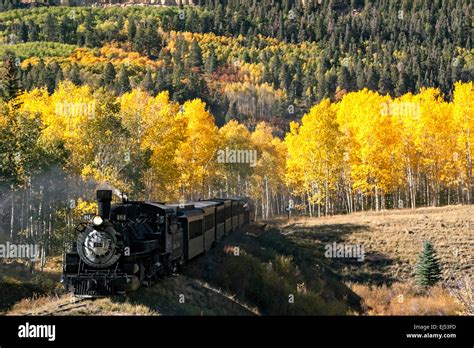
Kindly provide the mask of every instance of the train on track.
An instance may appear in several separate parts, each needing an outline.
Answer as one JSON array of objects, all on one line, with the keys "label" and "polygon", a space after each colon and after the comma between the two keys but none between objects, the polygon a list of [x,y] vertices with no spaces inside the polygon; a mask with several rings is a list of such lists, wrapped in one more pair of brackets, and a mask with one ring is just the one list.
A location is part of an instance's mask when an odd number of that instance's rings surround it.
[{"label": "train on track", "polygon": [[249,199],[239,197],[210,199],[182,204],[166,204],[154,202],[125,200],[121,203],[112,205],[112,190],[97,190],[98,213],[76,226],[77,238],[71,249],[64,256],[62,281],[66,290],[79,297],[99,297],[120,294],[138,289],[141,285],[149,285],[159,277],[177,272],[179,268],[207,251],[224,237],[255,220],[255,210],[253,202]]}]

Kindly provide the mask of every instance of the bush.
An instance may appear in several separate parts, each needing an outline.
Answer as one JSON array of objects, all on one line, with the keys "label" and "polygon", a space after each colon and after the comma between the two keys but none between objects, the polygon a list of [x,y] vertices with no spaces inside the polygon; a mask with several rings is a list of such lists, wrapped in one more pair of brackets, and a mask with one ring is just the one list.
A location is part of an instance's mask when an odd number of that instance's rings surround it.
[{"label": "bush", "polygon": [[362,297],[366,314],[372,315],[457,315],[465,313],[463,306],[459,303],[447,291],[438,284],[428,289],[422,289],[412,283],[394,283],[390,286],[373,286],[358,284],[351,284],[352,290]]},{"label": "bush", "polygon": [[291,257],[278,255],[269,262],[265,262],[254,256],[242,253],[239,257],[228,255],[224,256],[220,262],[213,281],[220,287],[234,294],[239,298],[256,306],[262,314],[279,315],[323,315],[346,314],[347,306],[342,302],[328,297],[305,288],[303,292],[298,290],[298,284],[304,284],[304,279]]}]

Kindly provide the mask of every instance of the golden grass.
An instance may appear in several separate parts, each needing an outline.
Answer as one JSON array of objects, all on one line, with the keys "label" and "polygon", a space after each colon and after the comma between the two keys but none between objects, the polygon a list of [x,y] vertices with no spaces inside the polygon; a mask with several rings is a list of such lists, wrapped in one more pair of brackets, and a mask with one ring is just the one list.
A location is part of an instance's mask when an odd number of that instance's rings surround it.
[{"label": "golden grass", "polygon": [[[302,230],[306,231],[316,237],[315,242],[322,236],[327,236],[327,243],[331,243],[336,238],[341,238],[340,243],[355,244],[363,245],[366,253],[369,269],[371,260],[376,256],[391,260],[391,264],[377,271],[381,271],[388,277],[394,276],[396,281],[409,282],[415,277],[415,267],[424,241],[429,240],[433,243],[442,265],[442,280],[448,283],[460,279],[466,274],[474,279],[474,206],[449,206],[443,207],[394,210],[387,210],[379,212],[359,212],[348,215],[341,215],[317,218],[299,217],[293,219],[289,222],[284,220],[276,223],[283,233],[292,234],[298,239]],[[355,226],[352,231],[346,234],[344,229],[339,226]],[[348,265],[351,272],[360,271],[358,264],[356,269]]]},{"label": "golden grass", "polygon": [[69,294],[61,296],[35,296],[30,298],[26,298],[15,304],[11,310],[6,315],[157,315],[157,313],[146,306],[138,304],[133,304],[126,302],[115,302],[110,298],[104,298],[92,300],[87,299],[83,301]]},{"label": "golden grass", "polygon": [[367,315],[465,315],[466,311],[462,304],[455,299],[449,294],[448,290],[439,285],[433,287],[425,291],[412,283],[395,283],[390,286],[370,286],[359,284],[349,284],[352,290],[360,296],[363,300],[363,306]]}]

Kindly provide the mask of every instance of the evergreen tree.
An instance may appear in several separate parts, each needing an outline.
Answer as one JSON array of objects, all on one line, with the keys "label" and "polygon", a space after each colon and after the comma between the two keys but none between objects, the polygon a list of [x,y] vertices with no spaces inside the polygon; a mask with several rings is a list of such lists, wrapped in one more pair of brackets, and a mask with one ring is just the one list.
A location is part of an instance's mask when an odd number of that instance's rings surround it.
[{"label": "evergreen tree", "polygon": [[27,42],[28,40],[28,28],[25,22],[21,21],[19,29],[19,38],[21,42]]},{"label": "evergreen tree", "polygon": [[118,94],[122,94],[127,92],[131,90],[131,89],[128,72],[125,66],[123,64],[117,76],[117,79],[116,86]]},{"label": "evergreen tree", "polygon": [[137,29],[136,26],[135,22],[133,18],[130,18],[128,24],[127,38],[129,42],[133,42],[133,40],[135,37]]},{"label": "evergreen tree", "polygon": [[147,23],[146,28],[144,34],[144,41],[145,51],[148,56],[153,56],[157,54],[162,48],[163,44],[162,39],[157,30],[158,25],[157,20],[153,19]]},{"label": "evergreen tree", "polygon": [[281,88],[285,90],[289,90],[291,81],[291,77],[289,72],[288,67],[286,64],[283,64],[279,75],[280,87]]},{"label": "evergreen tree", "polygon": [[99,46],[99,41],[96,34],[96,29],[95,31],[93,22],[94,23],[92,15],[88,13],[85,18],[84,23],[85,29],[85,33],[84,44],[88,47],[92,47]]},{"label": "evergreen tree", "polygon": [[342,89],[348,90],[349,89],[350,77],[349,71],[346,66],[342,66],[342,67],[339,71],[337,78],[337,85]]},{"label": "evergreen tree", "polygon": [[107,86],[111,86],[113,84],[116,77],[116,72],[114,67],[112,63],[108,62],[107,62],[104,69],[103,76],[102,81],[103,79],[103,85]]},{"label": "evergreen tree", "polygon": [[326,78],[322,69],[321,67],[319,70],[318,68],[317,81],[317,88],[316,86],[317,96],[320,101],[321,100],[326,97],[327,89],[327,83]]},{"label": "evergreen tree", "polygon": [[362,89],[365,87],[366,79],[362,62],[359,61],[357,64],[355,71],[356,77],[356,81],[357,89]]},{"label": "evergreen tree", "polygon": [[366,87],[370,90],[374,91],[378,90],[379,84],[379,75],[376,70],[372,65],[368,70],[367,77]]},{"label": "evergreen tree", "polygon": [[208,72],[214,72],[217,67],[217,57],[214,50],[213,46],[211,46],[209,56],[206,63],[206,67]]},{"label": "evergreen tree", "polygon": [[78,64],[74,64],[71,69],[69,73],[69,80],[76,85],[80,85],[82,84],[82,80],[81,80],[79,68],[77,65]]},{"label": "evergreen tree", "polygon": [[48,65],[45,70],[44,73],[45,86],[46,86],[49,93],[53,93],[56,86],[56,79],[57,71],[59,67],[59,66],[55,61],[54,65]]},{"label": "evergreen tree", "polygon": [[18,92],[18,69],[16,65],[16,57],[14,53],[8,50],[3,57],[3,66],[1,71],[0,86],[0,90],[2,99],[7,101],[14,98]]},{"label": "evergreen tree", "polygon": [[425,287],[431,286],[440,280],[441,276],[441,270],[437,256],[433,246],[431,242],[425,241],[423,245],[423,250],[419,257],[416,271],[418,279],[419,284]]},{"label": "evergreen tree", "polygon": [[166,76],[164,70],[165,69],[158,69],[155,71],[154,88],[155,92],[160,92],[164,90],[168,90],[171,94],[172,92],[172,86],[168,86],[165,80],[166,80]]},{"label": "evergreen tree", "polygon": [[44,25],[43,29],[44,35],[47,41],[55,41],[58,37],[58,32],[57,21],[56,17],[49,12],[48,12],[46,16]]},{"label": "evergreen tree", "polygon": [[142,89],[150,94],[153,94],[154,92],[154,83],[152,77],[151,71],[149,70],[148,70],[143,79],[141,83],[141,87]]},{"label": "evergreen tree", "polygon": [[202,60],[202,52],[200,47],[196,40],[193,40],[192,44],[191,42],[190,54],[191,52],[190,61],[191,66],[197,67],[201,67],[203,63]]},{"label": "evergreen tree", "polygon": [[409,76],[405,72],[401,72],[403,73],[400,73],[399,78],[396,85],[395,90],[395,94],[398,96],[402,95],[409,91],[410,86],[409,83]]},{"label": "evergreen tree", "polygon": [[136,31],[136,33],[133,39],[132,43],[132,47],[134,51],[144,54],[147,54],[145,44],[145,32],[143,26],[144,25],[139,25]]},{"label": "evergreen tree", "polygon": [[391,94],[394,88],[391,78],[391,77],[388,71],[383,71],[379,81],[378,84],[378,91],[383,95]]}]

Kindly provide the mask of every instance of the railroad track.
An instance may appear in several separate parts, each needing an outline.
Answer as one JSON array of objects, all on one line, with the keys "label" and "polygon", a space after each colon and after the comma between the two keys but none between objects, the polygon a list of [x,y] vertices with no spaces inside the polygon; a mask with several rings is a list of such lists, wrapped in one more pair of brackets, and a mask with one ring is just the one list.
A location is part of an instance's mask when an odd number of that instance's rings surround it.
[{"label": "railroad track", "polygon": [[28,312],[19,314],[25,316],[45,316],[54,315],[58,313],[66,312],[71,310],[79,308],[86,307],[88,303],[92,300],[88,298],[75,298],[74,300],[64,303],[58,304],[52,307],[50,307],[46,310],[38,312]]}]

